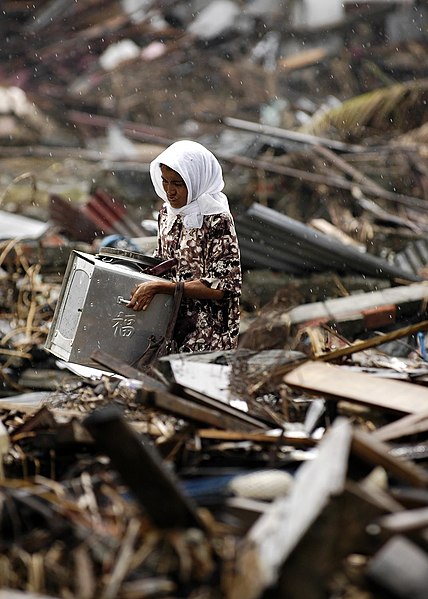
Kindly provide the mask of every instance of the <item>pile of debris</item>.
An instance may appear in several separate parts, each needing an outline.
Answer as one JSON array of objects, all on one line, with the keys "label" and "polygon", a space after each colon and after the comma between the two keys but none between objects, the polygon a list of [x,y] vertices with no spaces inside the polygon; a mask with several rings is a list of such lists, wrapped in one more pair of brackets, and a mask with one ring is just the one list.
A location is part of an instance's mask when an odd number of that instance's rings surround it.
[{"label": "pile of debris", "polygon": [[[150,192],[146,166],[155,151],[181,136],[206,142],[224,163],[227,188],[234,211],[239,214],[256,201],[298,220],[323,227],[326,219],[356,244],[362,244],[372,253],[388,256],[406,250],[405,242],[422,239],[426,232],[426,66],[425,3],[361,3],[329,1],[329,9],[321,11],[309,0],[294,3],[224,0],[213,2],[110,1],[81,0],[77,3],[37,1],[29,8],[18,0],[7,2],[0,28],[6,41],[0,56],[0,111],[2,154],[7,159],[6,186],[13,181],[11,158],[27,156],[47,159],[46,170],[64,159],[80,158],[100,163],[92,189],[84,188],[84,197],[99,188],[129,205],[146,204]],[[35,170],[35,185],[40,188],[43,168]],[[129,191],[129,178],[140,187],[139,195]],[[36,197],[39,204],[49,203],[49,193]],[[63,199],[75,201],[74,192],[64,191]],[[151,218],[149,209],[142,218]],[[52,216],[46,208],[42,215]]]},{"label": "pile of debris", "polygon": [[91,355],[97,370],[46,357],[43,345],[49,330],[62,281],[44,265],[27,264],[28,247],[15,243],[4,249],[2,292],[3,327],[8,326],[1,348],[4,399],[1,403],[1,472],[2,589],[51,597],[181,597],[225,599],[273,597],[377,596],[388,591],[402,598],[423,597],[426,589],[428,484],[427,459],[428,403],[425,333],[428,329],[425,282],[416,282],[359,295],[306,304],[286,310],[277,305],[276,318],[269,320],[275,305],[251,324],[236,351],[166,357],[142,372],[95,346]]},{"label": "pile of debris", "polygon": [[[286,368],[276,369],[277,392],[249,401],[248,412],[177,383],[168,388],[143,373],[128,371],[129,377],[114,381],[107,375],[95,384],[84,381],[52,394],[43,407],[2,407],[3,437],[2,528],[2,589],[19,589],[52,597],[145,597],[173,596],[227,598],[356,596],[379,597],[378,593],[391,592],[398,597],[424,597],[427,567],[426,524],[428,475],[426,469],[427,394],[423,381],[427,371],[416,364],[404,366],[411,378],[404,382],[353,371],[346,365],[323,364],[291,353]],[[245,366],[266,370],[268,356],[245,356]],[[127,367],[99,354],[98,358],[124,372]],[[216,363],[206,362],[218,375],[219,356]],[[418,370],[422,386],[412,379]],[[170,364],[182,359],[170,356]]]},{"label": "pile of debris", "polygon": [[[0,49],[1,206],[8,209],[1,224],[0,273],[0,465],[1,597],[30,596],[71,599],[165,597],[200,599],[336,598],[393,596],[402,599],[424,599],[428,582],[428,369],[427,340],[427,112],[425,3],[331,3],[319,23],[318,2],[217,2],[103,1],[40,0],[31,4],[8,0],[0,26],[6,44]],[[155,234],[156,203],[148,172],[149,160],[169,142],[184,136],[206,143],[221,159],[241,247],[244,278],[240,343],[236,351],[168,356],[142,371],[88,338],[91,365],[66,361],[47,346],[61,299],[65,271],[74,252],[96,255],[102,244],[150,254]],[[79,319],[70,312],[69,330]]]},{"label": "pile of debris", "polygon": [[[426,37],[424,33],[425,8],[420,3],[376,3],[362,7],[332,1],[331,14],[320,15],[313,3],[245,2],[218,0],[206,6],[200,2],[111,2],[83,1],[76,3],[36,1],[30,9],[18,1],[8,1],[1,27],[7,42],[0,56],[0,105],[4,171],[0,181],[9,200],[2,205],[16,211],[39,208],[41,220],[50,220],[74,241],[87,241],[100,235],[100,218],[88,225],[81,210],[82,226],[77,229],[66,208],[103,192],[127,207],[132,222],[152,219],[157,205],[148,175],[148,163],[167,143],[183,136],[205,142],[222,160],[232,211],[239,218],[256,202],[298,221],[418,275],[423,275],[425,257],[427,172],[426,167]],[[259,254],[244,221],[241,227],[245,267],[250,270],[266,268],[295,275],[297,270]],[[58,188],[61,176],[58,164],[69,160],[71,169],[84,170],[85,159],[97,165],[88,174],[82,190],[82,177],[56,194],[43,178],[55,168]],[[10,194],[25,170],[32,173],[34,188],[14,202]],[[126,227],[119,231],[107,227],[113,220],[101,222],[101,233],[138,234]],[[16,164],[16,157],[31,159]]]}]

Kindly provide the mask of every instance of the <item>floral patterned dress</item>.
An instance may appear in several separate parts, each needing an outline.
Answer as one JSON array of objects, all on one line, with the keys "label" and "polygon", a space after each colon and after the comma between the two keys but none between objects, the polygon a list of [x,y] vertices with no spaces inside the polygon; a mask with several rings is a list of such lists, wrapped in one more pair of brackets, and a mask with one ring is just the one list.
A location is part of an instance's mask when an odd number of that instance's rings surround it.
[{"label": "floral patterned dress", "polygon": [[224,213],[204,216],[202,227],[188,229],[183,226],[182,217],[178,214],[168,232],[167,227],[167,213],[165,207],[160,210],[158,222],[159,232],[157,250],[154,255],[164,260],[176,258],[177,264],[171,271],[170,279],[184,282],[199,279],[210,288],[223,290],[225,294],[220,301],[183,298],[176,324],[174,337],[180,352],[210,351],[232,349],[237,346],[240,314],[239,309],[239,300],[242,284],[239,245],[232,216],[228,213]]}]

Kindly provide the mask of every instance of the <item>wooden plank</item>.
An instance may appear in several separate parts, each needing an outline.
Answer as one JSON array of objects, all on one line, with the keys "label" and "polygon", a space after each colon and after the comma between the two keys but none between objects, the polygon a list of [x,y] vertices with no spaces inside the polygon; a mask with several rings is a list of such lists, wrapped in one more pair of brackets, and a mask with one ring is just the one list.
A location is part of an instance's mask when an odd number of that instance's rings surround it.
[{"label": "wooden plank", "polygon": [[236,562],[234,575],[227,593],[227,599],[259,599],[265,590],[275,584],[283,564],[334,495],[342,493],[345,487],[352,431],[350,424],[344,419],[337,419],[319,445],[319,453],[313,461],[306,462],[299,470],[290,494],[274,501],[266,511],[257,521],[243,540]]},{"label": "wooden plank", "polygon": [[324,47],[317,47],[307,50],[298,52],[298,53],[283,58],[278,61],[278,66],[281,70],[288,71],[304,68],[304,67],[319,63],[328,56],[328,50]]},{"label": "wooden plank", "polygon": [[141,381],[146,392],[143,396],[145,402],[160,410],[185,418],[192,421],[223,429],[228,429],[240,431],[252,431],[256,429],[268,429],[266,424],[223,402],[175,384],[175,389],[183,393],[184,397],[169,391],[167,386],[146,374],[126,364],[117,358],[99,350],[95,350],[91,355],[91,359],[113,371],[126,377]]},{"label": "wooden plank", "polygon": [[[364,313],[370,310],[377,309],[381,310],[384,306],[395,305],[398,313],[403,317],[417,313],[426,314],[425,301],[428,295],[428,289],[427,280],[420,283],[416,283],[344,297],[329,299],[308,304],[302,304],[293,308],[287,313],[293,330],[297,329],[311,322],[346,322],[364,319]],[[385,336],[383,341],[389,340]],[[405,331],[405,327],[399,330]],[[394,330],[392,334],[398,334]],[[406,333],[400,333],[401,337]]]},{"label": "wooden plank", "polygon": [[352,452],[356,454],[361,458],[370,463],[382,466],[398,479],[407,482],[416,487],[424,488],[428,488],[428,473],[411,461],[401,458],[395,457],[389,453],[389,446],[373,438],[372,434],[362,431],[354,430],[352,442]]},{"label": "wooden plank", "polygon": [[18,402],[16,403],[13,402],[13,396],[6,400],[0,399],[0,411],[5,410],[5,411],[20,412],[31,415],[35,413],[40,410],[40,405],[34,405],[22,404]]},{"label": "wooden plank", "polygon": [[291,387],[306,391],[318,396],[323,396],[336,400],[345,400],[369,406],[402,413],[416,413],[425,412],[428,408],[428,389],[412,383],[388,379],[384,379],[365,373],[353,372],[341,366],[312,361],[308,361],[290,372],[284,376],[284,382]]},{"label": "wooden plank", "polygon": [[283,444],[301,446],[315,446],[318,442],[316,439],[309,437],[305,434],[298,433],[293,435],[292,433],[282,434],[277,435],[259,432],[241,432],[226,430],[209,429],[205,428],[197,431],[198,436],[202,439],[212,440],[237,442],[248,441],[259,443]]},{"label": "wooden plank", "polygon": [[183,493],[171,471],[164,466],[160,455],[148,437],[136,433],[123,417],[121,412],[115,405],[109,405],[103,409],[95,411],[82,422],[93,438],[100,451],[109,457],[113,466],[119,473],[123,481],[130,489],[155,524],[162,528],[184,528],[191,527],[204,528],[192,500]]},{"label": "wooden plank", "polygon": [[316,359],[320,361],[332,361],[370,348],[377,347],[388,342],[416,333],[420,331],[424,331],[428,329],[428,321],[426,320],[413,325],[410,325],[383,335],[378,335],[363,341],[359,341],[342,348],[317,356]]},{"label": "wooden plank", "polygon": [[202,405],[188,399],[182,398],[169,392],[155,392],[152,398],[152,405],[159,410],[176,415],[199,424],[204,424],[222,429],[231,429],[231,430],[252,432],[257,427],[252,423],[248,423],[243,419],[230,415],[216,408]]},{"label": "wooden plank", "polygon": [[167,389],[167,386],[156,379],[129,365],[112,355],[101,350],[94,350],[91,354],[91,359],[110,370],[127,378],[133,379],[142,382],[145,389],[149,391],[159,390],[163,390]]},{"label": "wooden plank", "polygon": [[[275,501],[257,520],[244,539],[237,558],[235,573],[227,593],[227,599],[260,599],[269,587],[271,596],[298,599],[302,597],[320,597],[326,593],[335,571],[339,571],[343,560],[357,545],[361,547],[366,541],[366,526],[385,513],[384,501],[379,501],[378,493],[371,494],[370,489],[347,481],[347,470],[350,453],[356,453],[374,465],[381,463],[396,475],[417,485],[426,485],[428,474],[411,464],[391,458],[383,444],[373,444],[370,435],[353,431],[349,422],[339,417],[319,445],[319,452],[316,458],[299,469],[290,494]],[[311,576],[307,576],[307,565],[311,563]]]},{"label": "wooden plank", "polygon": [[179,385],[174,385],[173,390],[182,397],[201,405],[218,411],[246,425],[246,430],[255,430],[259,429],[264,430],[277,426],[273,420],[267,421],[269,420],[264,421],[231,405],[227,402],[215,398],[190,388]]},{"label": "wooden plank", "polygon": [[383,426],[372,432],[372,436],[381,441],[387,441],[409,435],[417,434],[419,433],[428,431],[428,408],[427,410],[414,414],[404,416],[393,422]]}]

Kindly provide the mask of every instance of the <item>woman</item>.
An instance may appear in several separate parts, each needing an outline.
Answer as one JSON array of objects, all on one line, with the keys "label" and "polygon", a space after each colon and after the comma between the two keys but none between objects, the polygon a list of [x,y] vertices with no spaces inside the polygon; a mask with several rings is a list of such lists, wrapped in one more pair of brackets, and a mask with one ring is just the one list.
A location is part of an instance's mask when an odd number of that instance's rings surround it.
[{"label": "woman", "polygon": [[151,179],[157,194],[164,202],[158,217],[158,245],[155,256],[165,260],[176,257],[177,262],[171,273],[171,280],[149,281],[137,286],[128,305],[135,310],[145,310],[156,293],[174,294],[176,281],[184,282],[183,297],[174,333],[174,339],[180,352],[210,351],[232,349],[237,346],[239,327],[239,298],[241,290],[241,272],[239,247],[234,225],[227,198],[222,191],[224,184],[221,167],[214,155],[202,145],[196,142],[184,140],[173,143],[150,164]]}]

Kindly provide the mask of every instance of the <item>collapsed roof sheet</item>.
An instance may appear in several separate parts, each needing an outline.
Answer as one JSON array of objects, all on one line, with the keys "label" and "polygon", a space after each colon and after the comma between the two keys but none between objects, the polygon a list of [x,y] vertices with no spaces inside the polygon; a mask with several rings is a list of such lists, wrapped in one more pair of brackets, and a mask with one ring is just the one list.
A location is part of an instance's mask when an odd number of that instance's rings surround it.
[{"label": "collapsed roof sheet", "polygon": [[333,270],[344,272],[352,271],[379,278],[400,279],[411,281],[422,281],[421,277],[414,273],[395,266],[376,256],[361,252],[357,249],[334,240],[304,224],[265,206],[255,203],[242,215],[236,218],[236,227],[240,243],[243,268],[268,268],[296,275],[314,272]]}]

